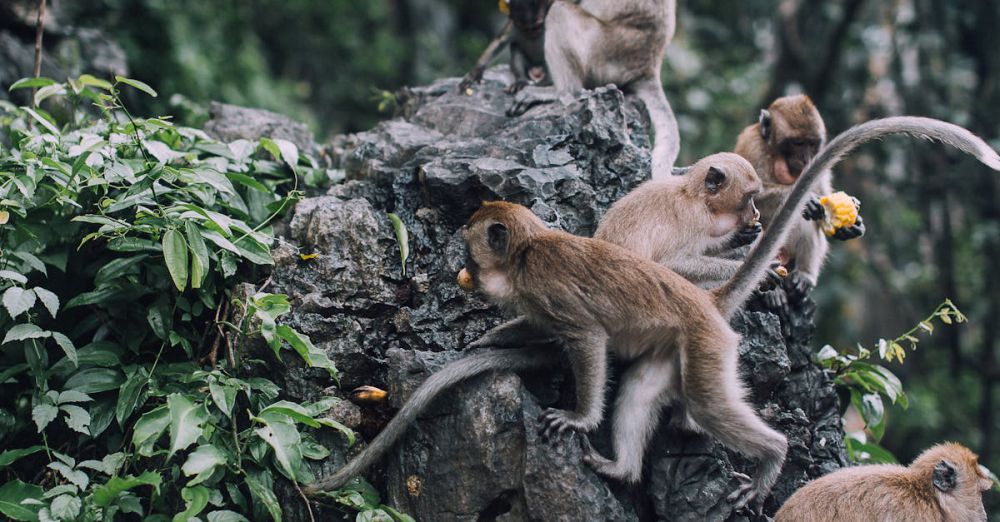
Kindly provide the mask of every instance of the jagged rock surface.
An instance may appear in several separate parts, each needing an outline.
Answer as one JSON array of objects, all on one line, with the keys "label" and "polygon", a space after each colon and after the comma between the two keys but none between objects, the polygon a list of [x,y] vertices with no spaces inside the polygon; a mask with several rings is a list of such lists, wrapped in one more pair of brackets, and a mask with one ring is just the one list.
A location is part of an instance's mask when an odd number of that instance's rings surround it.
[{"label": "jagged rock surface", "polygon": [[[588,236],[607,207],[643,180],[650,168],[644,114],[613,87],[586,92],[570,105],[539,106],[516,120],[503,115],[510,98],[501,91],[506,78],[493,71],[471,97],[455,92],[456,78],[402,94],[402,117],[381,124],[371,131],[335,139],[328,152],[348,178],[325,195],[300,201],[289,224],[286,240],[277,248],[272,290],[288,293],[293,299],[292,325],[329,353],[342,372],[341,391],[369,383],[389,390],[393,407],[399,407],[416,386],[445,362],[463,356],[458,350],[504,318],[481,298],[461,292],[454,280],[465,256],[458,229],[482,200],[504,199],[526,205],[553,226]],[[422,521],[661,520],[689,521],[770,520],[733,513],[724,498],[735,487],[734,470],[753,474],[752,463],[708,437],[672,429],[665,418],[650,446],[642,485],[634,488],[601,479],[580,462],[580,445],[571,437],[552,443],[539,441],[537,417],[544,406],[573,406],[572,377],[564,367],[561,371],[485,375],[457,387],[429,410],[370,478],[385,494],[383,500]],[[753,401],[766,421],[789,437],[790,449],[784,470],[764,513],[770,513],[803,482],[846,464],[837,399],[829,379],[810,360],[811,304],[797,303],[783,326],[773,313],[742,311],[732,323],[743,335],[741,367]],[[332,383],[292,360],[276,377],[293,398],[316,399]],[[365,419],[384,419],[387,413],[347,407],[340,410],[341,420],[369,435],[375,431]],[[397,213],[408,228],[410,254],[404,270],[387,212]],[[337,450],[318,473],[335,471],[349,455]],[[607,423],[591,439],[609,456]],[[300,501],[289,492],[287,517],[301,520]],[[320,253],[319,259],[302,261],[298,253]]]}]

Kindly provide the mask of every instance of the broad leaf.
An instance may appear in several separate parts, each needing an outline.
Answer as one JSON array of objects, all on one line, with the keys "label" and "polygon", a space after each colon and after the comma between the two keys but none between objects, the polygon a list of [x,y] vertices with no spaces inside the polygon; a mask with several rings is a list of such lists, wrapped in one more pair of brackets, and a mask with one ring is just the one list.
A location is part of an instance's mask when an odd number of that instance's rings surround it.
[{"label": "broad leaf", "polygon": [[121,76],[115,76],[116,82],[123,83],[130,86],[135,88],[153,97],[157,97],[157,92],[151,87],[145,83],[138,80],[133,79]]},{"label": "broad leaf", "polygon": [[181,490],[181,496],[185,503],[185,510],[177,514],[172,518],[173,522],[186,522],[190,519],[198,515],[208,505],[209,497],[209,490],[203,486],[195,486],[191,487],[186,487]]},{"label": "broad leaf", "polygon": [[14,326],[7,332],[1,344],[5,344],[9,342],[35,338],[43,338],[51,336],[51,332],[43,330],[34,324],[23,323]]},{"label": "broad leaf", "polygon": [[186,448],[197,441],[202,433],[202,426],[208,419],[209,415],[204,404],[196,404],[184,395],[176,393],[168,396],[167,400],[170,417],[170,445],[168,458],[178,451]]},{"label": "broad leaf", "polygon": [[287,417],[270,414],[260,416],[257,420],[264,423],[264,427],[256,429],[255,433],[273,449],[276,460],[282,473],[291,480],[295,480],[302,465],[302,455],[300,445],[301,438],[295,426]]},{"label": "broad leaf", "polygon": [[282,518],[282,510],[273,489],[273,480],[269,471],[248,471],[246,478],[246,483],[254,500],[265,508],[274,522],[281,522]]},{"label": "broad leaf", "polygon": [[38,432],[43,431],[47,425],[57,417],[58,413],[58,409],[56,406],[49,404],[39,404],[32,408],[32,418],[36,425]]},{"label": "broad leaf", "polygon": [[167,406],[162,406],[144,414],[136,423],[134,427],[132,443],[139,455],[149,457],[153,455],[156,443],[170,424],[170,413]]},{"label": "broad leaf", "polygon": [[109,368],[88,368],[78,372],[73,375],[66,381],[65,386],[68,389],[73,389],[90,394],[119,389],[125,379],[120,371]]},{"label": "broad leaf", "polygon": [[399,250],[402,268],[402,275],[406,277],[406,264],[409,254],[409,243],[408,232],[405,225],[395,213],[388,213],[388,216],[393,227],[396,237]]},{"label": "broad leaf", "polygon": [[113,477],[104,485],[95,488],[92,497],[95,504],[99,507],[106,507],[110,506],[117,500],[120,493],[141,486],[153,486],[154,492],[158,494],[162,478],[159,474],[148,470],[137,477],[131,475],[124,477]]},{"label": "broad leaf", "polygon": [[178,291],[183,291],[186,286],[188,277],[188,250],[187,245],[181,233],[175,229],[170,229],[163,234],[162,243],[165,262],[174,284]]},{"label": "broad leaf", "polygon": [[45,450],[44,446],[31,446],[31,447],[20,449],[7,450],[0,453],[0,471],[22,458]]},{"label": "broad leaf", "polygon": [[53,318],[55,318],[59,309],[60,303],[58,296],[54,293],[46,289],[39,287],[33,289],[34,292]]},{"label": "broad leaf", "polygon": [[210,259],[208,250],[199,228],[193,221],[185,221],[185,236],[191,252],[191,268],[190,273],[191,287],[196,289],[200,288],[203,281],[208,272],[210,265]]},{"label": "broad leaf", "polygon": [[38,486],[15,479],[0,486],[0,512],[13,520],[26,521],[33,521],[38,520],[37,513],[40,506],[36,504],[21,504],[26,500],[42,500],[43,490]]},{"label": "broad leaf", "polygon": [[65,420],[68,427],[85,435],[90,435],[89,426],[91,419],[89,413],[78,405],[61,405],[59,409],[67,413]]},{"label": "broad leaf", "polygon": [[332,360],[329,359],[325,352],[315,347],[311,342],[307,336],[300,334],[290,327],[286,325],[279,325],[276,329],[277,335],[289,343],[310,367],[324,368],[335,380],[338,376],[338,372]]},{"label": "broad leaf", "polygon": [[33,290],[27,290],[16,286],[8,288],[3,294],[2,301],[4,306],[12,318],[16,318],[19,315],[29,310],[36,303],[36,295]]},{"label": "broad leaf", "polygon": [[75,367],[79,367],[79,360],[77,351],[72,341],[65,335],[59,332],[52,332],[51,334],[56,343],[63,351],[68,359]]},{"label": "broad leaf", "polygon": [[210,477],[216,466],[225,464],[227,460],[225,456],[219,449],[212,445],[201,445],[193,452],[189,456],[187,460],[182,466],[182,470],[185,476],[197,476],[188,483],[189,487],[198,484]]}]

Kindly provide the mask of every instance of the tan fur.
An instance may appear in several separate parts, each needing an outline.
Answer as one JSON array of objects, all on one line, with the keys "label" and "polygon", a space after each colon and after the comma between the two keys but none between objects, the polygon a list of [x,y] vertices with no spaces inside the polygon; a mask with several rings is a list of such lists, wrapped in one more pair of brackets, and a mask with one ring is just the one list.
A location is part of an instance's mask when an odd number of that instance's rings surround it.
[{"label": "tan fur", "polygon": [[564,0],[557,0],[552,5],[545,20],[544,57],[557,93],[528,88],[519,92],[508,113],[519,114],[536,104],[553,101],[561,96],[572,95],[582,89],[614,84],[627,93],[633,94],[646,105],[654,133],[654,147],[652,153],[653,176],[668,176],[679,153],[679,136],[676,120],[663,91],[660,73],[666,48],[672,39],[675,31],[676,0],[581,0],[578,4]]},{"label": "tan fur", "polygon": [[[982,493],[992,487],[992,482],[979,469],[976,455],[959,444],[947,443],[935,446],[925,451],[908,467],[896,465],[869,465],[842,469],[810,482],[788,499],[776,515],[775,522],[974,522],[987,520],[982,501]],[[953,490],[943,491],[935,487],[932,481],[935,466],[944,461],[956,471],[956,484]]]},{"label": "tan fur", "polygon": [[[613,439],[617,460],[612,461],[591,452],[586,461],[602,474],[633,482],[639,481],[645,448],[663,405],[672,401],[684,408],[696,424],[729,446],[759,460],[757,479],[734,492],[731,499],[738,506],[767,495],[782,465],[787,447],[786,439],[761,421],[744,399],[744,391],[737,372],[737,350],[739,338],[716,307],[711,296],[671,270],[610,243],[548,229],[540,219],[522,206],[501,202],[485,203],[470,219],[463,231],[469,254],[466,269],[473,274],[473,280],[492,300],[521,314],[509,327],[521,329],[525,324],[562,339],[576,377],[577,407],[573,412],[550,409],[544,415],[547,433],[594,430],[603,417],[608,351],[623,360],[636,361],[625,376],[615,410]],[[498,293],[483,278],[492,278],[505,274],[508,292]]]},{"label": "tan fur", "polygon": [[[718,153],[696,162],[687,174],[655,179],[645,182],[613,205],[601,220],[594,237],[619,245],[646,259],[662,264],[703,288],[714,288],[731,278],[741,264],[739,260],[714,257],[709,253],[725,250],[735,234],[759,217],[753,198],[761,189],[761,182],[754,169],[744,158],[732,153]],[[715,194],[708,191],[706,177],[711,167],[725,173],[725,181]]]},{"label": "tan fur", "polygon": [[[772,223],[778,210],[788,196],[792,185],[788,179],[780,179],[775,172],[778,162],[792,163],[781,152],[782,143],[792,140],[810,140],[822,145],[826,143],[826,128],[819,111],[806,95],[779,97],[767,109],[771,116],[772,126],[769,139],[765,141],[761,134],[761,126],[759,122],[744,129],[738,137],[734,152],[747,159],[755,168],[763,184],[763,190],[755,199],[761,214],[761,220],[766,230]],[[812,285],[816,284],[821,266],[829,249],[828,241],[817,223],[800,218],[801,223],[796,223],[784,246],[784,250],[800,274]],[[833,192],[830,172],[827,170],[820,175],[814,192],[819,196]],[[802,159],[810,160],[815,153],[815,149],[807,158],[799,158],[799,169],[803,168]],[[800,172],[793,172],[796,177]]]}]

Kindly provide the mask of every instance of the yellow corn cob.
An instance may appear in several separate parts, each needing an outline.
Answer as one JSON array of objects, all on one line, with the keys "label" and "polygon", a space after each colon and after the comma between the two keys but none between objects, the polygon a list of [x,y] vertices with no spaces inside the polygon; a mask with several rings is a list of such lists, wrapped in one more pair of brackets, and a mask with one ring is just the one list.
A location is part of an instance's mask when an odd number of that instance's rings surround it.
[{"label": "yellow corn cob", "polygon": [[824,207],[826,211],[826,218],[822,221],[821,225],[824,232],[827,236],[832,236],[838,229],[854,225],[857,220],[858,214],[858,204],[856,199],[842,191],[839,191],[827,196],[822,196],[819,201]]},{"label": "yellow corn cob", "polygon": [[508,5],[507,0],[499,0],[499,11],[503,14],[509,16],[510,14],[509,6]]}]

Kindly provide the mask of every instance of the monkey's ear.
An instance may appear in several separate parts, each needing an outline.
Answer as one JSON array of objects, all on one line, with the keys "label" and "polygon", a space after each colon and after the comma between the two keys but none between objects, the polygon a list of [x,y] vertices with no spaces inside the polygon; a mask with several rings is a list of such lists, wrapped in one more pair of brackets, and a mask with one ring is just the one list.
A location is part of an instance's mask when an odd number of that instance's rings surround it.
[{"label": "monkey's ear", "polygon": [[932,483],[937,489],[945,493],[951,492],[957,486],[957,472],[953,464],[944,459],[935,465],[932,474]]},{"label": "monkey's ear", "polygon": [[705,178],[705,185],[708,191],[713,194],[717,193],[726,179],[725,173],[716,167],[713,166],[709,168]]},{"label": "monkey's ear", "polygon": [[506,251],[508,242],[508,230],[505,224],[499,222],[490,225],[487,230],[487,237],[489,246],[497,253],[502,253]]},{"label": "monkey's ear", "polygon": [[770,113],[767,109],[762,109],[759,116],[760,132],[762,137],[765,141],[769,139],[771,133],[772,127],[772,118]]}]

